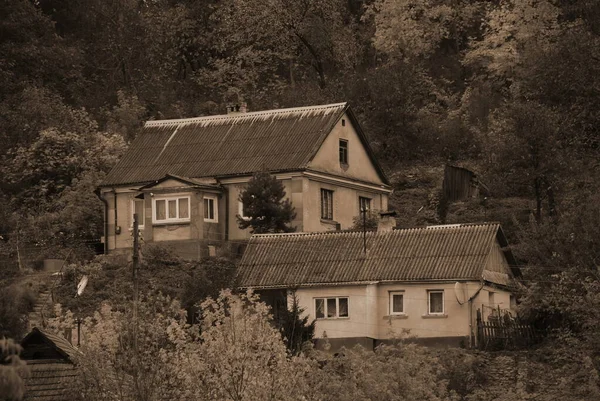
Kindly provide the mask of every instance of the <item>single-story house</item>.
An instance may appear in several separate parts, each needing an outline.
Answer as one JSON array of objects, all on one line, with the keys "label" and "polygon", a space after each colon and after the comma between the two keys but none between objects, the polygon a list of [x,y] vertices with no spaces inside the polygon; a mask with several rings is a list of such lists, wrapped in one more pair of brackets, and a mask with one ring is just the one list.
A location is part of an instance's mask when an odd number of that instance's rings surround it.
[{"label": "single-story house", "polygon": [[33,328],[31,332],[25,336],[21,343],[22,348],[21,359],[25,360],[30,370],[30,375],[25,381],[25,401],[64,401],[73,399],[73,391],[77,390],[78,372],[75,360],[81,353],[64,338],[57,335],[38,328]]},{"label": "single-story house", "polygon": [[431,344],[467,345],[475,343],[477,309],[496,310],[509,310],[515,307],[515,300],[511,292],[511,282],[519,273],[499,223],[447,225],[408,229],[390,229],[367,232],[327,232],[254,235],[250,240],[239,266],[239,282],[241,287],[254,289],[264,300],[275,308],[290,303],[294,294],[301,308],[316,322],[315,337],[320,344],[326,339],[334,349],[340,346],[361,343],[369,348],[396,337],[414,337],[418,341]]},{"label": "single-story house", "polygon": [[250,236],[249,229],[239,229],[236,216],[243,216],[244,208],[237,198],[254,173],[267,170],[283,183],[288,198],[295,208],[296,218],[292,223],[297,231],[311,232],[350,228],[361,207],[386,211],[391,188],[387,178],[374,156],[365,134],[347,103],[251,112],[235,111],[222,115],[173,120],[148,121],[122,158],[107,176],[96,192],[105,204],[105,253],[124,252],[132,247],[133,213],[137,214],[144,242],[169,244],[183,256],[194,258],[208,255],[225,242],[246,241]]}]

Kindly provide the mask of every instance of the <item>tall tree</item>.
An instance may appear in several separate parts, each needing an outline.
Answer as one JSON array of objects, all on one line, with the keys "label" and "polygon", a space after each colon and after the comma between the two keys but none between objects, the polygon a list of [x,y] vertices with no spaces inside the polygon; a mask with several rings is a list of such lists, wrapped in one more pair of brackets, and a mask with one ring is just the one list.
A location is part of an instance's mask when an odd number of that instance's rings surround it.
[{"label": "tall tree", "polygon": [[252,233],[264,233],[293,232],[295,228],[289,226],[290,222],[296,217],[293,206],[289,200],[285,199],[286,193],[283,184],[267,172],[259,172],[254,175],[248,183],[246,188],[239,194],[239,200],[243,206],[243,216],[237,216],[238,224],[241,229],[251,228]]}]

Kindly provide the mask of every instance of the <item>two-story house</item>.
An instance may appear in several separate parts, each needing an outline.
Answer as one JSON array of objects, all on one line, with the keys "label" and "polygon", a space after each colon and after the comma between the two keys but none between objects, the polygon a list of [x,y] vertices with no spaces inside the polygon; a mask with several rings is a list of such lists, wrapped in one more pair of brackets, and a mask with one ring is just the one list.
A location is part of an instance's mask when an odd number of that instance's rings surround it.
[{"label": "two-story house", "polygon": [[172,120],[148,121],[119,162],[106,177],[98,192],[105,205],[105,253],[113,253],[131,249],[133,213],[137,213],[144,242],[170,244],[182,257],[195,258],[211,254],[224,242],[246,241],[250,236],[249,230],[240,230],[235,216],[243,215],[243,207],[237,198],[255,172],[267,171],[283,182],[288,197],[296,211],[296,219],[291,223],[299,231],[311,232],[350,228],[361,207],[386,211],[391,190],[388,180],[378,163],[356,118],[346,103],[335,104],[252,112],[234,112],[224,115]]}]

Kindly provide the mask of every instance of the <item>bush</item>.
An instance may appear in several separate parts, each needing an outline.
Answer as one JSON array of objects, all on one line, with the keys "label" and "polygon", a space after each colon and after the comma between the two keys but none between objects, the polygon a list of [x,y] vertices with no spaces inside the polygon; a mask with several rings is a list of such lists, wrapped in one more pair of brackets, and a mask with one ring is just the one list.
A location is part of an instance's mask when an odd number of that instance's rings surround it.
[{"label": "bush", "polygon": [[37,292],[35,287],[29,283],[22,283],[18,284],[13,284],[0,293],[0,338],[5,337],[22,338],[27,330],[28,317],[27,315],[33,308],[37,299]]}]

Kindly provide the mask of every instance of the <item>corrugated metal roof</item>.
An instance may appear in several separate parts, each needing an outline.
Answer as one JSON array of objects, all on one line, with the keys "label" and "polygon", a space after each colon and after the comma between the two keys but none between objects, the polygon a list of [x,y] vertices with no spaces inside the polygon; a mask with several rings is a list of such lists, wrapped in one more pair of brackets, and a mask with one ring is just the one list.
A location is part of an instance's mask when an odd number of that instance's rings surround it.
[{"label": "corrugated metal roof", "polygon": [[346,102],[328,105],[304,107],[175,120],[149,121],[131,145],[129,149],[103,182],[102,186],[144,183],[161,179],[168,174],[186,177],[216,177],[251,174],[263,170],[282,172],[301,169],[306,167],[334,125],[348,108]]},{"label": "corrugated metal roof", "polygon": [[379,281],[481,280],[486,261],[501,228],[496,222],[481,224],[442,226],[366,233],[367,253],[363,253],[363,232],[333,232],[254,235],[250,240],[238,269],[240,287],[269,288]]}]

